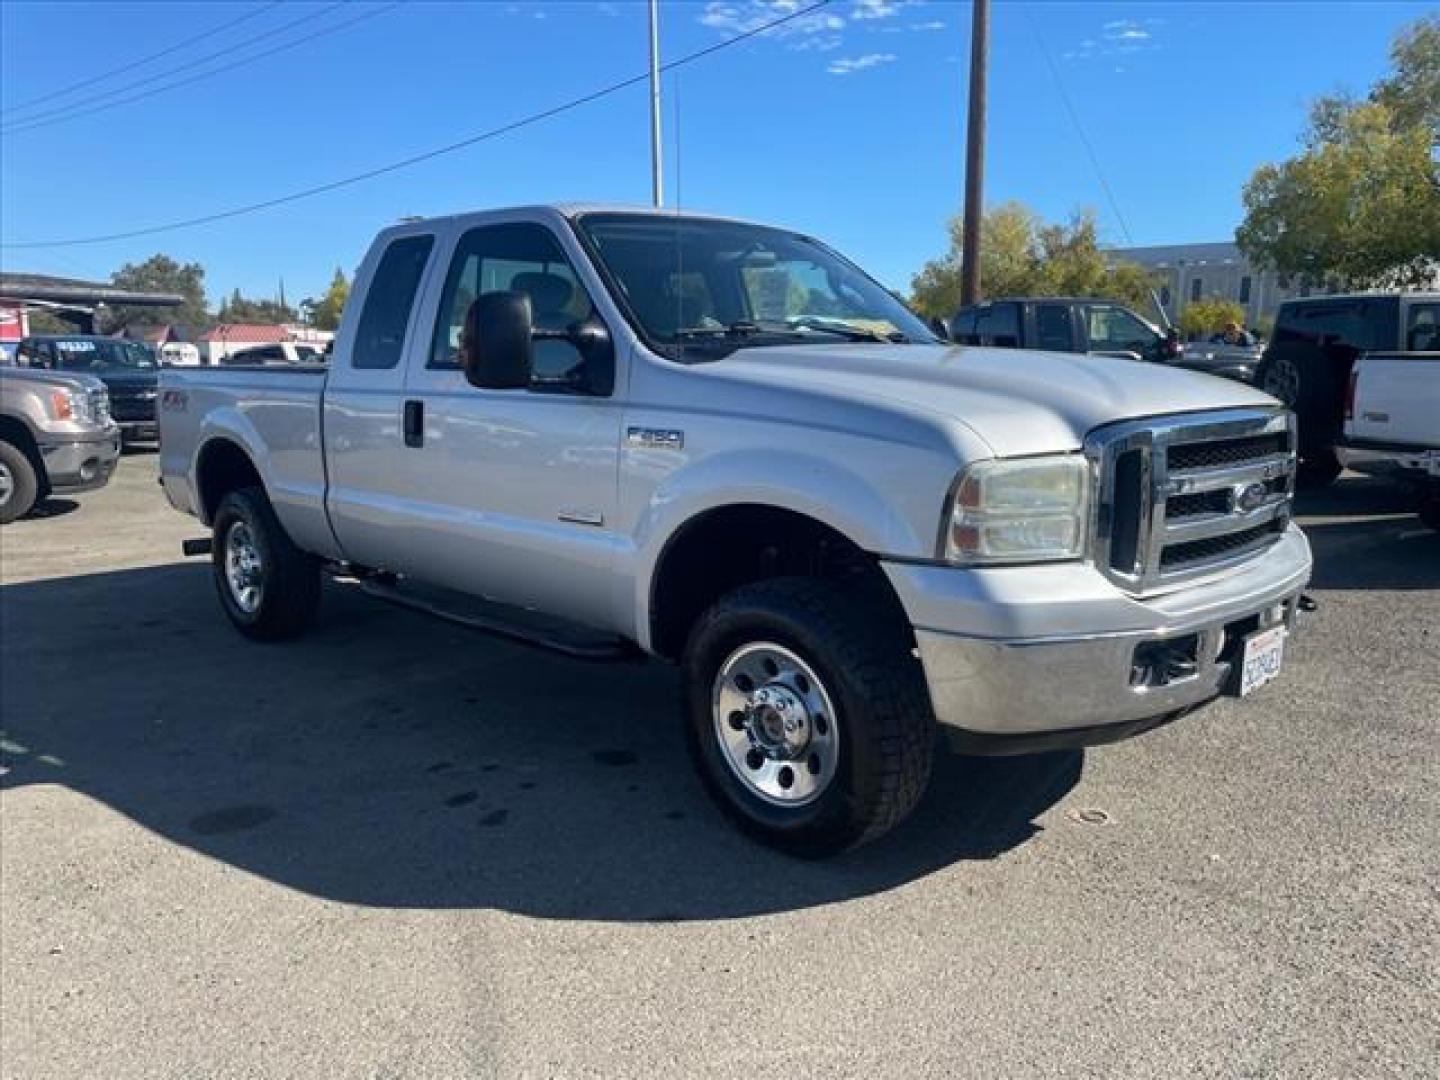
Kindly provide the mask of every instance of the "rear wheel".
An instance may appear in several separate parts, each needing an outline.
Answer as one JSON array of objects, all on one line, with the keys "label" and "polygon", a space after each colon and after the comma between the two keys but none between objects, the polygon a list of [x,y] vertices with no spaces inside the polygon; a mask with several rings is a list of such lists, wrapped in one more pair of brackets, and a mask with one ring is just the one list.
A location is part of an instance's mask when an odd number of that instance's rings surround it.
[{"label": "rear wheel", "polygon": [[25,515],[33,508],[38,496],[38,483],[34,466],[22,450],[8,442],[0,442],[0,523],[10,523]]},{"label": "rear wheel", "polygon": [[319,604],[321,584],[319,561],[299,550],[283,530],[262,489],[253,487],[230,492],[221,502],[213,521],[213,574],[223,609],[237,629],[251,639],[266,641],[297,637],[308,627]]},{"label": "rear wheel", "polygon": [[750,834],[784,851],[810,857],[827,856],[881,836],[909,815],[928,783],[934,747],[934,719],[920,668],[897,622],[829,582],[789,577],[743,586],[717,602],[692,630],[684,658],[690,741],[702,778],[722,809]]}]

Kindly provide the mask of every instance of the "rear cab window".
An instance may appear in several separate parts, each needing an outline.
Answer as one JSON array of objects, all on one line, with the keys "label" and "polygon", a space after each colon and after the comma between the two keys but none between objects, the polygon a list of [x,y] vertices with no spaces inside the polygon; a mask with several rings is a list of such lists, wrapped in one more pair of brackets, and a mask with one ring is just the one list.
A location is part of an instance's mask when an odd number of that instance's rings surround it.
[{"label": "rear cab window", "polygon": [[369,284],[357,328],[351,356],[351,366],[360,370],[386,370],[396,368],[400,362],[414,301],[434,244],[433,234],[404,236],[391,242],[382,256]]}]

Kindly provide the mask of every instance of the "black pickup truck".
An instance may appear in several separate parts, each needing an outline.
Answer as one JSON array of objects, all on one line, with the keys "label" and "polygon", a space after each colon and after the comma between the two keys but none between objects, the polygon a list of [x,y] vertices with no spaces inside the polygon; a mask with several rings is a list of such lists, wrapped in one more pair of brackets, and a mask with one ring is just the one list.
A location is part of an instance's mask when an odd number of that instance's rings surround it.
[{"label": "black pickup truck", "polygon": [[46,335],[27,337],[18,348],[19,364],[30,367],[91,374],[103,381],[109,393],[111,413],[120,427],[123,441],[127,443],[159,440],[156,410],[159,366],[154,354],[147,346],[137,342],[95,335]]},{"label": "black pickup truck", "polygon": [[1163,331],[1124,305],[1105,299],[1062,297],[1026,298],[996,298],[960,310],[948,325],[950,336],[956,343],[1089,354],[1163,363],[1252,383],[1260,350],[1233,350],[1184,346],[1175,330]]}]

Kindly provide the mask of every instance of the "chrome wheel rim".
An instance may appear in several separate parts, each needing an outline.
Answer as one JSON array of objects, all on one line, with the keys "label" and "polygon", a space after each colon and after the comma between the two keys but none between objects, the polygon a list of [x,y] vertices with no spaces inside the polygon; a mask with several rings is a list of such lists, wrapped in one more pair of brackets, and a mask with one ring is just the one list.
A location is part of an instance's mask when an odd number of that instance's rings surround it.
[{"label": "chrome wheel rim", "polygon": [[1275,397],[1288,407],[1293,408],[1298,397],[1299,381],[1299,374],[1293,363],[1286,360],[1274,362],[1267,370],[1266,377],[1261,389]]},{"label": "chrome wheel rim", "polygon": [[264,582],[262,561],[251,530],[245,521],[234,521],[226,533],[224,549],[224,565],[226,581],[233,601],[241,611],[252,616],[260,606]]},{"label": "chrome wheel rim", "polygon": [[804,806],[821,797],[836,777],[839,757],[838,719],[829,694],[814,669],[793,651],[776,643],[758,642],[739,647],[721,664],[712,689],[713,732],[726,765],[750,793],[770,804],[788,808]]},{"label": "chrome wheel rim", "polygon": [[13,494],[15,485],[13,476],[8,466],[0,461],[0,507],[8,503]]}]

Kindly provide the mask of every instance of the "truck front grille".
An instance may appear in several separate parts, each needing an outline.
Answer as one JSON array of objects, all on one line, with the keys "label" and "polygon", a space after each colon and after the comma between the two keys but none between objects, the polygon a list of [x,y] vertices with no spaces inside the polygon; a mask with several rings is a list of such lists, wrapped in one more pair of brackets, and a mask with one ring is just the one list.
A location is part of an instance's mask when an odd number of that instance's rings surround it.
[{"label": "truck front grille", "polygon": [[1128,591],[1142,594],[1163,590],[1247,560],[1274,543],[1289,524],[1295,472],[1295,428],[1293,415],[1282,410],[1250,409],[1185,415],[1111,425],[1097,430],[1086,441],[1099,493],[1091,547],[1096,566]]}]

